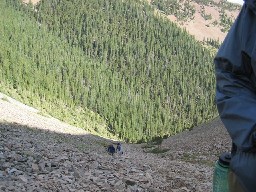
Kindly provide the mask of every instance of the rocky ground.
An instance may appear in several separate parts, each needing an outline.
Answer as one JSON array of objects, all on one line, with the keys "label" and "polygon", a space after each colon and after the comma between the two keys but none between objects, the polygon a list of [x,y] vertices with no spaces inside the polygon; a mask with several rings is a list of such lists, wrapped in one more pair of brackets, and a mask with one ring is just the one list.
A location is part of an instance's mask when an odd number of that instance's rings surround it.
[{"label": "rocky ground", "polygon": [[75,192],[91,191],[122,192],[142,192],[146,191],[155,192],[210,192],[212,187],[212,176],[214,163],[220,153],[228,150],[230,145],[230,141],[228,136],[219,119],[215,119],[209,124],[203,125],[164,140],[160,149],[155,153],[150,152],[157,146],[152,147],[147,144],[136,145],[123,143],[124,150],[124,154],[120,156],[116,155],[112,157],[106,153],[105,145],[117,142],[88,134],[85,130],[68,125],[53,118],[49,118],[39,115],[36,110],[0,94],[0,191],[35,192],[57,191],[64,192],[74,191]]}]

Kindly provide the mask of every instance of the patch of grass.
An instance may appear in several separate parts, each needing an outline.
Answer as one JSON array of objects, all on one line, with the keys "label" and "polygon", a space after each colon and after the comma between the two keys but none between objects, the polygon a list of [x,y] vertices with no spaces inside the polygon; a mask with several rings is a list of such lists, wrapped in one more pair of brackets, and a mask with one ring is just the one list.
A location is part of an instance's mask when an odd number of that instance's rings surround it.
[{"label": "patch of grass", "polygon": [[155,147],[156,146],[152,144],[148,144],[143,146],[140,148],[146,149]]},{"label": "patch of grass", "polygon": [[51,116],[45,112],[41,111],[38,111],[37,114],[42,116],[50,118]]},{"label": "patch of grass", "polygon": [[184,153],[182,157],[181,158],[183,161],[195,164],[199,164],[204,165],[211,167],[215,165],[214,164],[215,162],[210,161],[212,160],[202,159],[200,158],[200,154],[194,154]]},{"label": "patch of grass", "polygon": [[197,158],[198,157],[194,154],[192,154],[184,153],[181,159],[184,161],[189,162],[195,161]]},{"label": "patch of grass", "polygon": [[4,101],[9,102],[8,98],[6,97],[0,98]]}]

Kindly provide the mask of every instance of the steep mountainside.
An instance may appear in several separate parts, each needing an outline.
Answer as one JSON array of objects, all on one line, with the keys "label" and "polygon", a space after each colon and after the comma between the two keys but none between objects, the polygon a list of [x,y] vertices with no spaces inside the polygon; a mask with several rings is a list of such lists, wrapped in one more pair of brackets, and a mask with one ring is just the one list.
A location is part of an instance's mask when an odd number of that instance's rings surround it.
[{"label": "steep mountainside", "polygon": [[203,125],[169,138],[163,141],[162,148],[168,150],[166,153],[152,153],[152,148],[158,147],[147,144],[134,145],[130,144],[123,144],[124,152],[123,156],[116,156],[112,157],[107,154],[104,146],[117,141],[113,141],[88,134],[84,130],[69,125],[55,119],[39,115],[37,110],[22,104],[6,96],[0,95],[0,191],[7,192],[12,191],[16,192],[25,191],[47,191],[51,192],[58,191],[68,192],[72,191],[81,192],[87,191],[128,192],[144,192],[148,191],[157,192],[208,192],[212,191],[212,183],[213,165],[220,153],[229,150],[230,142],[229,138],[221,122],[217,119],[208,124]]},{"label": "steep mountainside", "polygon": [[0,76],[3,80],[3,88],[7,94],[11,92],[7,88],[12,87],[17,94],[24,102],[45,110],[53,116],[78,126],[85,127],[88,131],[87,121],[93,124],[92,120],[97,119],[97,125],[93,125],[93,131],[102,134],[104,130],[126,141],[139,142],[151,140],[155,138],[174,134],[193,127],[217,116],[217,112],[214,103],[214,78],[211,52],[189,34],[167,19],[155,14],[154,10],[148,3],[134,0],[124,1],[99,0],[95,1],[71,0],[45,0],[34,9],[30,6],[21,5],[18,1],[11,1],[2,0],[2,14],[0,18],[0,29],[2,36],[0,50],[1,59]]},{"label": "steep mountainside", "polygon": [[[27,106],[12,99],[5,95],[0,95],[0,191],[13,191],[17,192],[24,191],[76,191],[80,192],[87,191],[102,191],[113,192],[126,191],[130,192],[145,191],[160,192],[164,191],[173,192],[210,192],[212,187],[212,180],[213,166],[220,153],[229,150],[230,142],[228,135],[219,119],[215,119],[208,123],[168,138],[163,141],[161,147],[151,143],[138,145],[123,143],[124,155],[111,157],[106,152],[105,147],[109,144],[118,142],[89,134],[83,129],[69,125],[49,116],[45,112],[43,117],[41,111]],[[13,33],[7,40],[9,48],[6,52],[8,56],[18,47],[20,52],[10,60],[5,60],[4,65],[15,64],[19,57],[24,66],[29,62],[29,54],[34,53],[31,48],[25,55],[22,51],[21,47],[28,49],[28,45],[26,41],[15,44],[10,48],[10,41],[23,36],[21,35],[16,37]],[[193,23],[198,30],[196,34],[203,31],[202,36],[211,33]],[[29,102],[35,104],[38,100],[33,99],[36,91],[29,93]],[[28,42],[33,42],[36,35],[32,35]],[[28,67],[19,73],[26,75]],[[76,122],[76,110],[71,118]],[[13,86],[20,85],[18,77]],[[3,25],[9,36],[8,25]],[[185,26],[190,24],[185,22],[179,23]],[[90,124],[94,129],[99,125]],[[13,72],[17,68],[10,65]],[[26,23],[26,19],[21,19],[20,22]],[[62,45],[56,40],[59,49]],[[23,28],[22,24],[14,29]],[[44,41],[40,41],[40,45],[44,45]],[[5,47],[0,45],[4,53]],[[40,55],[32,59],[40,59]],[[93,121],[98,117],[92,116]],[[19,95],[25,97],[24,92]],[[126,122],[130,120],[125,116]],[[34,49],[33,44],[28,44]],[[48,82],[54,83],[49,78]],[[205,73],[209,77],[209,71]],[[47,89],[47,84],[43,84]],[[200,87],[195,87],[200,91]],[[10,77],[9,81],[14,80]]]}]

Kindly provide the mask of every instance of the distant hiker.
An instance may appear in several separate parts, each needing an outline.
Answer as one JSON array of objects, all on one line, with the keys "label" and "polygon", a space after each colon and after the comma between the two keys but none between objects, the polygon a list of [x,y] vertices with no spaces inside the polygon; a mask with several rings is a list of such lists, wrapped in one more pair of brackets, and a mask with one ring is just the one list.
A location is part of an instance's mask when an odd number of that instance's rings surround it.
[{"label": "distant hiker", "polygon": [[122,155],[123,153],[121,143],[118,143],[117,146],[116,150],[119,155]]},{"label": "distant hiker", "polygon": [[113,156],[115,152],[115,148],[112,144],[110,145],[109,145],[107,150],[109,154],[111,154]]}]

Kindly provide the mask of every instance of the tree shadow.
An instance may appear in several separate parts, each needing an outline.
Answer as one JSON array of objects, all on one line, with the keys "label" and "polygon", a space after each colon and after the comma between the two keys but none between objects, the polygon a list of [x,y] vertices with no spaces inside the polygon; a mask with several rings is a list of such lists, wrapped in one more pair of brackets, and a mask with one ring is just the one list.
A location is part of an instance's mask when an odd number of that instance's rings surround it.
[{"label": "tree shadow", "polygon": [[26,142],[35,143],[44,143],[44,145],[64,145],[73,147],[82,152],[88,151],[89,152],[97,150],[99,152],[105,152],[105,148],[111,143],[114,143],[115,141],[98,136],[90,134],[91,133],[83,134],[79,134],[61,133],[36,127],[32,127],[16,123],[0,122],[0,146],[3,147],[9,143],[22,143],[22,141]]},{"label": "tree shadow", "polygon": [[50,191],[85,191],[99,191],[101,188],[100,184],[107,186],[110,192],[115,189],[109,184],[105,183],[107,177],[101,178],[105,182],[97,183],[100,177],[99,175],[103,170],[108,174],[113,168],[113,160],[120,164],[119,159],[115,159],[107,153],[106,148],[109,144],[114,142],[114,141],[97,136],[89,134],[76,135],[63,133],[58,133],[48,130],[41,129],[37,127],[32,127],[16,123],[0,122],[0,191]]}]

